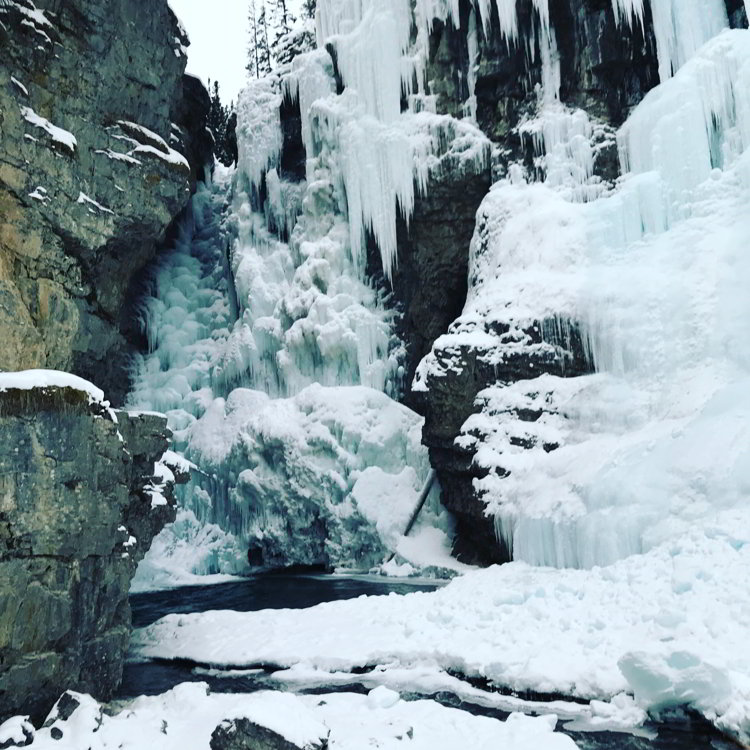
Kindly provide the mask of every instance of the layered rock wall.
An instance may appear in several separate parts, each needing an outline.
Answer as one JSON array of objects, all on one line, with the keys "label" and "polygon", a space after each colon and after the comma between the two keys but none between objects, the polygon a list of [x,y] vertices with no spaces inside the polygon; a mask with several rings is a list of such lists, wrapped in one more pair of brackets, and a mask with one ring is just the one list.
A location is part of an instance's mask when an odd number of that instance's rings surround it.
[{"label": "layered rock wall", "polygon": [[[75,372],[102,387],[113,402],[119,403],[128,389],[127,357],[137,322],[138,275],[153,256],[211,158],[212,140],[204,125],[209,97],[199,80],[184,75],[188,39],[165,0],[2,0],[0,10],[0,371],[42,368]],[[128,589],[137,564],[162,526],[173,518],[171,472],[158,464],[168,445],[165,418],[112,412],[103,403],[72,387],[0,391],[0,718],[20,711],[41,717],[69,686],[108,698],[119,682],[130,633]]]},{"label": "layered rock wall", "polygon": [[199,106],[207,106],[207,96],[195,79],[183,81],[187,38],[165,0],[38,0],[7,0],[0,5],[0,316],[4,345],[0,350],[0,371],[40,367],[76,372],[104,388],[114,403],[120,402],[127,388],[124,353],[128,291],[135,276],[153,256],[169,225],[187,202],[191,186],[210,153]]},{"label": "layered rock wall", "polygon": [[67,387],[0,391],[0,550],[0,719],[19,712],[42,716],[65,689],[74,687],[106,699],[118,685],[130,633],[129,586],[136,566],[149,547],[153,537],[174,515],[173,484],[168,471],[157,465],[168,446],[165,417],[114,412],[89,398],[86,392]]}]

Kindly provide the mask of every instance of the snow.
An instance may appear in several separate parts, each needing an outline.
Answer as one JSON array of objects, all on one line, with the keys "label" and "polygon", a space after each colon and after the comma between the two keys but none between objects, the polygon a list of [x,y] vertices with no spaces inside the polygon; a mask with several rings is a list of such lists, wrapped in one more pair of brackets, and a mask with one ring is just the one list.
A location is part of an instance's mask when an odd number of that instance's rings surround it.
[{"label": "snow", "polygon": [[750,727],[747,676],[750,672],[744,624],[750,614],[745,583],[750,572],[750,546],[734,515],[728,514],[709,531],[695,531],[675,542],[667,542],[648,552],[588,571],[540,568],[517,562],[467,574],[435,592],[331,602],[302,611],[220,612],[168,616],[133,636],[137,658],[186,658],[199,663],[240,668],[245,665],[303,666],[328,671],[347,671],[369,665],[387,665],[412,670],[435,667],[491,680],[495,685],[517,691],[532,690],[591,700],[611,700],[620,693],[635,691],[640,709],[685,703],[701,711],[720,727],[741,737]]},{"label": "snow", "polygon": [[171,451],[166,451],[160,459],[160,460],[154,463],[153,478],[151,482],[144,487],[144,491],[151,499],[151,509],[166,505],[168,501],[164,494],[167,487],[174,484],[175,477],[173,472],[170,467],[171,456],[175,454]]},{"label": "snow", "polygon": [[94,152],[103,155],[112,160],[127,162],[128,164],[141,165],[141,161],[127,154],[114,151],[110,149],[99,149]]},{"label": "snow", "polygon": [[175,150],[170,148],[165,152],[158,148],[151,145],[139,145],[127,154],[135,161],[139,161],[133,154],[153,156],[171,165],[183,167],[189,169],[189,164],[186,158],[181,154]]},{"label": "snow", "polygon": [[139,137],[139,142],[143,143],[144,140],[161,149],[163,153],[168,153],[170,149],[167,143],[160,135],[141,125],[130,121],[118,120],[117,123],[126,133],[130,133]]},{"label": "snow", "polygon": [[157,158],[173,166],[189,169],[189,163],[183,155],[170,147],[160,135],[141,125],[130,121],[118,120],[117,124],[122,131],[128,134],[128,136],[113,135],[116,139],[124,140],[135,147],[126,155],[117,154],[109,150],[105,152],[98,151],[97,153],[105,153],[109,158],[129,160],[133,163],[140,163],[136,155],[143,155]]},{"label": "snow", "polygon": [[72,156],[75,152],[77,147],[77,142],[75,136],[70,132],[52,124],[50,121],[40,116],[29,107],[20,106],[21,113],[25,120],[35,127],[43,130],[52,138],[54,142],[66,149]]},{"label": "snow", "polygon": [[24,95],[28,97],[29,93],[27,88],[17,79],[11,76],[11,81]]},{"label": "snow", "polygon": [[[280,669],[270,674],[269,678],[285,689],[310,690],[325,688],[341,688],[348,685],[361,685],[367,688],[384,687],[397,691],[426,695],[449,694],[469,705],[511,713],[543,716],[553,714],[566,722],[565,728],[580,731],[621,731],[646,737],[651,730],[641,726],[646,719],[646,712],[637,706],[633,698],[624,693],[617,694],[609,701],[574,702],[561,700],[534,701],[478,688],[459,678],[431,665],[403,667],[399,665],[381,665],[360,674],[340,671],[327,671],[298,664],[288,669]],[[243,670],[214,670],[208,670],[213,675],[242,676]],[[198,674],[202,668],[196,668]]]},{"label": "snow", "polygon": [[45,188],[41,186],[37,186],[32,192],[28,194],[30,198],[37,200],[43,203],[47,203],[50,199],[48,192]]},{"label": "snow", "polygon": [[76,202],[85,206],[88,207],[89,212],[95,215],[98,212],[114,215],[114,212],[110,209],[102,205],[82,192],[80,192]]},{"label": "snow", "polygon": [[34,736],[34,728],[30,721],[28,716],[15,716],[0,724],[0,745],[7,746],[22,746],[27,743],[27,739]]},{"label": "snow", "polygon": [[[571,739],[555,731],[556,716],[533,718],[514,713],[505,721],[470,714],[429,701],[404,701],[396,691],[378,687],[366,695],[344,693],[321,696],[297,696],[276,692],[259,692],[251,694],[210,694],[205,683],[185,683],[160,696],[138,698],[115,713],[103,713],[102,707],[88,695],[72,694],[80,704],[67,721],[56,719],[38,731],[29,747],[33,750],[88,748],[96,750],[113,747],[140,748],[150,745],[168,750],[189,747],[195,750],[208,750],[212,731],[225,720],[246,718],[281,735],[295,747],[312,749],[326,746],[332,750],[359,750],[364,747],[377,747],[385,750],[408,746],[416,750],[449,750],[462,745],[483,750],[500,746],[509,750],[570,750],[576,747]],[[52,732],[62,731],[61,739],[53,739]]]},{"label": "snow", "polygon": [[109,404],[104,399],[103,391],[84,379],[70,373],[60,371],[39,369],[11,372],[0,372],[0,391],[19,389],[26,390],[36,388],[71,388],[82,391],[88,394],[90,403],[96,403]]}]

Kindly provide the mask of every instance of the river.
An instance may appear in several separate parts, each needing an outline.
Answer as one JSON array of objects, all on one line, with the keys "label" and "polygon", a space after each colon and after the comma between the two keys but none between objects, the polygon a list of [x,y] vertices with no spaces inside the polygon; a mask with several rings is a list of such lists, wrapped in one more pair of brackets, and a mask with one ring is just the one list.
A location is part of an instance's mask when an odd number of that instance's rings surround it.
[{"label": "river", "polygon": [[[242,580],[204,586],[191,586],[170,590],[135,594],[130,597],[134,627],[143,627],[170,613],[189,613],[223,609],[242,611],[289,608],[298,609],[329,601],[353,598],[363,595],[405,594],[416,591],[433,591],[438,584],[423,580],[415,582],[365,576],[345,576],[287,572],[261,574]],[[646,728],[652,737],[610,732],[583,732],[559,727],[575,740],[581,750],[736,750],[737,746],[723,738],[707,721],[694,714],[672,713]],[[213,692],[250,692],[260,690],[286,688],[283,684],[271,678],[270,672],[263,670],[247,670],[239,674],[225,675],[219,670],[205,670],[183,662],[126,663],[118,699],[159,694],[182,682],[191,681],[207,682]],[[500,710],[484,708],[461,700],[453,694],[444,692],[433,695],[402,693],[404,699],[433,698],[444,704],[477,714],[503,719],[509,714]],[[366,692],[367,688],[359,683],[341,687],[322,687],[300,692],[324,693],[337,691]]]}]

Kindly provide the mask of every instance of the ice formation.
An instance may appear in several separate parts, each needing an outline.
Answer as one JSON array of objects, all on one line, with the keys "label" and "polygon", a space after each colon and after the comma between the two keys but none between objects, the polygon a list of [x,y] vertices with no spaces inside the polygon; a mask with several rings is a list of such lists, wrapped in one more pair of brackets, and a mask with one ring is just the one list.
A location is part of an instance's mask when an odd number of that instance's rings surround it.
[{"label": "ice formation", "polygon": [[[409,555],[416,566],[462,567],[448,555],[450,520],[436,509],[424,513],[413,542],[402,544],[402,531],[429,471],[426,451],[420,444],[421,419],[392,400],[401,390],[403,346],[394,333],[394,315],[366,274],[366,241],[368,233],[377,241],[386,278],[397,264],[396,229],[399,216],[408,222],[417,196],[441,170],[478,171],[489,164],[489,142],[472,123],[425,111],[401,111],[402,96],[419,90],[419,56],[409,37],[411,10],[404,0],[381,3],[320,3],[319,40],[333,46],[346,90],[337,95],[332,57],[324,47],[301,55],[276,73],[248,84],[238,100],[238,158],[237,171],[198,193],[171,254],[156,274],[154,295],[143,308],[151,354],[137,364],[131,406],[165,411],[175,432],[176,447],[199,467],[185,492],[178,522],[154,542],[154,551],[143,563],[135,586],[144,587],[176,577],[184,581],[196,573],[233,573],[247,568],[246,553],[253,564],[320,564],[364,568],[383,562],[389,550],[400,554],[390,567],[404,572]],[[285,170],[279,109],[284,100],[299,105],[306,158],[304,179]],[[223,199],[227,202],[226,220],[220,225]],[[185,572],[192,545],[197,549]]]},{"label": "ice formation", "polygon": [[[590,181],[590,128],[583,114],[561,112],[553,97],[542,96],[539,118],[520,127],[544,160],[541,182],[527,184],[517,173],[493,187],[480,209],[471,251],[469,296],[463,314],[435,345],[444,353],[472,346],[485,363],[499,363],[510,356],[568,348],[576,329],[582,333],[584,351],[597,373],[570,379],[550,375],[485,389],[477,398],[481,410],[467,421],[458,440],[489,473],[475,484],[514,558],[537,565],[592,567],[655,548],[695,526],[709,528],[718,514],[731,509],[750,520],[746,495],[748,384],[747,305],[749,215],[750,31],[727,31],[724,5],[698,4],[653,1],[652,13],[672,13],[679,37],[687,45],[713,37],[697,51],[688,45],[671,57],[669,76],[643,100],[617,134],[624,177],[613,191]],[[429,355],[418,371],[418,388],[442,374],[436,359]],[[620,13],[641,16],[640,3],[619,2]],[[528,330],[541,325],[542,342],[530,343]],[[521,412],[541,415],[531,422],[518,418]]]},{"label": "ice formation", "polygon": [[[434,346],[449,355],[470,347],[488,367],[513,357],[553,357],[578,345],[593,374],[575,377],[548,374],[483,390],[458,439],[487,473],[475,486],[516,562],[462,578],[437,594],[340,603],[298,613],[226,613],[166,618],[137,635],[141,655],[240,665],[266,661],[312,673],[389,663],[379,671],[422,668],[440,682],[448,669],[489,678],[502,686],[614,700],[590,709],[592,720],[624,712],[642,722],[643,710],[687,702],[725,730],[747,740],[750,724],[746,636],[750,463],[750,314],[747,239],[750,234],[750,31],[727,31],[726,10],[718,0],[648,0],[657,42],[661,80],[616,134],[624,177],[606,185],[594,175],[596,143],[615,138],[585,113],[561,103],[559,54],[546,0],[535,0],[531,38],[520,39],[515,0],[478,1],[468,27],[470,58],[496,10],[506,43],[523,45],[542,62],[536,112],[519,127],[536,155],[531,175],[515,164],[480,206],[470,260],[469,294],[463,314]],[[444,520],[429,512],[413,543],[399,534],[429,466],[418,440],[421,420],[389,398],[398,392],[402,351],[382,299],[364,275],[367,235],[377,241],[386,278],[397,265],[395,230],[437,169],[476,169],[487,164],[489,145],[468,118],[462,121],[434,114],[422,88],[424,41],[433,21],[458,19],[456,0],[417,0],[413,38],[404,32],[409,10],[403,0],[319,0],[318,49],[246,90],[240,102],[239,166],[232,183],[199,192],[184,236],[157,275],[158,292],[145,309],[152,353],[141,363],[133,402],[168,412],[179,449],[199,466],[177,525],[156,541],[141,580],[166,582],[189,573],[242,570],[247,549],[263,560],[371,564],[392,549],[419,566],[446,542]],[[304,180],[285,172],[277,107],[285,99],[299,102],[306,159]],[[619,23],[644,24],[646,0],[611,0]],[[430,354],[419,367],[416,388],[427,388],[451,361]],[[337,95],[328,45],[335,53],[346,90]],[[219,229],[220,204],[228,193],[231,206],[225,228]]]},{"label": "ice formation", "polygon": [[[728,25],[725,3],[721,0],[646,0],[650,6],[657,46],[660,79],[664,81],[671,77],[706,42],[712,38]],[[638,23],[643,25],[644,13],[644,0],[611,0],[617,20],[624,18],[629,24]]]}]

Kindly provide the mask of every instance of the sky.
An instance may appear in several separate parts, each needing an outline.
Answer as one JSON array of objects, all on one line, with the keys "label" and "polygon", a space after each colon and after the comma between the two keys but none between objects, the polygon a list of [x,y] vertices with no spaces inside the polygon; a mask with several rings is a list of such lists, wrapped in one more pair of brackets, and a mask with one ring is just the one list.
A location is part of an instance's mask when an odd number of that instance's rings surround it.
[{"label": "sky", "polygon": [[246,81],[247,13],[247,0],[169,0],[169,4],[186,29],[191,43],[188,49],[187,72],[197,76],[207,85],[208,79],[219,81],[222,100],[226,104],[235,99]]}]

